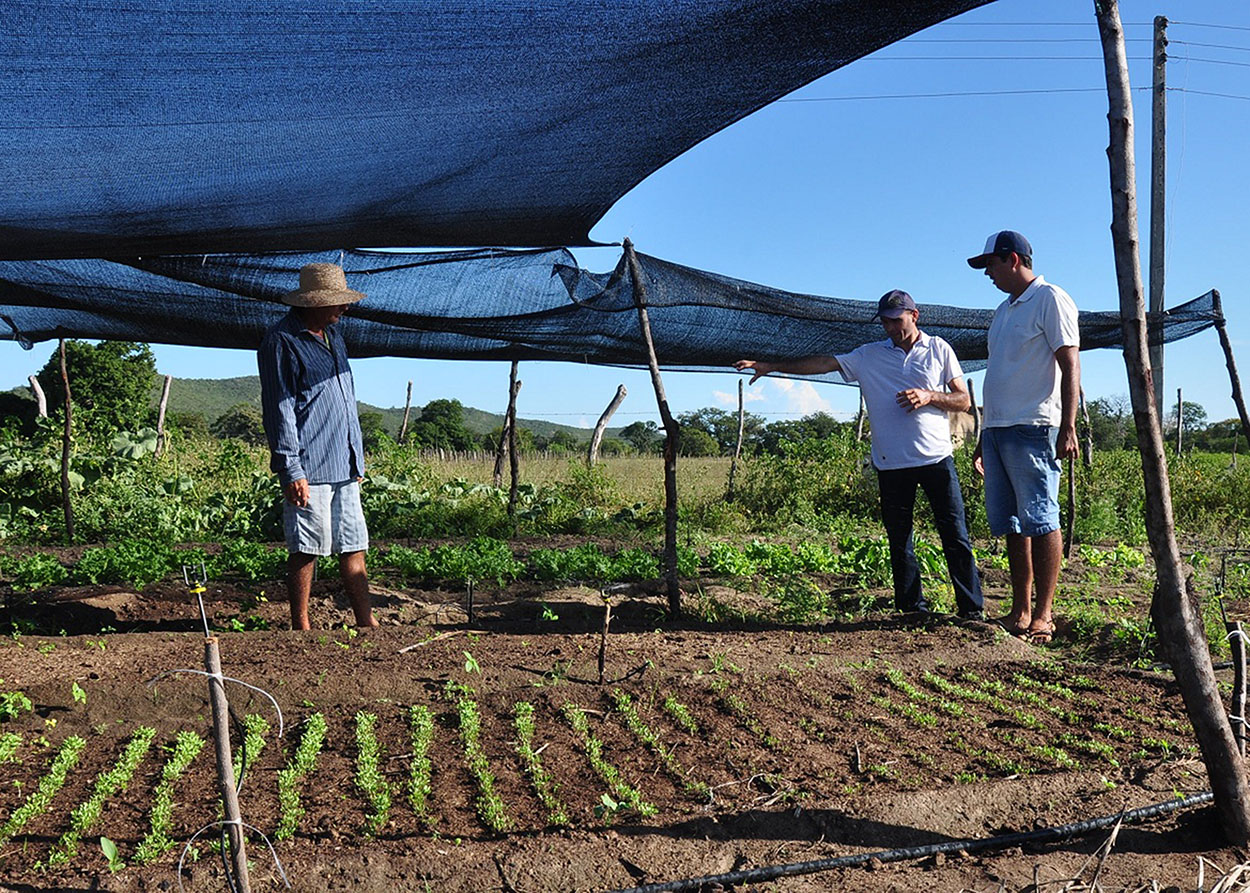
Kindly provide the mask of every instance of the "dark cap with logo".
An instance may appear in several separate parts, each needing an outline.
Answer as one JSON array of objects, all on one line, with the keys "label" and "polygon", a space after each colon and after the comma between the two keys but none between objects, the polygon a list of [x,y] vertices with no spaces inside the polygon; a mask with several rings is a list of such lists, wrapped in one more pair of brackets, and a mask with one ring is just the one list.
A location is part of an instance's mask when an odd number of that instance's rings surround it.
[{"label": "dark cap with logo", "polygon": [[1002,257],[1009,253],[1013,252],[1021,257],[1032,257],[1032,248],[1027,239],[1019,232],[1007,230],[998,232],[988,237],[983,252],[979,255],[968,259],[968,264],[975,269],[984,269],[987,265],[990,257],[997,256]]},{"label": "dark cap with logo", "polygon": [[888,292],[879,299],[877,312],[872,319],[883,318],[898,319],[907,311],[918,311],[917,305],[909,294],[901,290],[895,289]]}]

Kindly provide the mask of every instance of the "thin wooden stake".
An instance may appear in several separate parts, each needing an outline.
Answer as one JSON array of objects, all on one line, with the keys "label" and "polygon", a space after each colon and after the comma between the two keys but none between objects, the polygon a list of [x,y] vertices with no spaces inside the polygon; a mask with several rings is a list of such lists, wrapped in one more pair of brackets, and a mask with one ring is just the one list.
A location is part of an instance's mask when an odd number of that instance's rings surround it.
[{"label": "thin wooden stake", "polygon": [[210,636],[205,639],[205,668],[210,677],[208,681],[213,720],[218,779],[231,854],[231,864],[237,889],[243,893],[250,893],[250,883],[241,815],[238,802],[230,743],[228,702],[225,694],[217,636]]},{"label": "thin wooden stake", "polygon": [[1230,649],[1234,675],[1230,715],[1230,722],[1234,737],[1240,754],[1244,757],[1246,748],[1246,639],[1242,623],[1238,621],[1230,622],[1226,619],[1225,623],[1229,636]]},{"label": "thin wooden stake", "polygon": [[60,338],[59,343],[59,354],[60,370],[64,391],[64,407],[65,411],[61,463],[61,486],[67,543],[72,543],[74,539],[74,519],[70,491],[70,467],[72,432],[72,397],[67,368],[65,338]]},{"label": "thin wooden stake", "polygon": [[739,377],[738,384],[738,423],[736,444],[730,467],[727,486],[726,500],[731,502],[734,498],[735,477],[737,464],[740,459],[744,434],[745,421],[743,380]]},{"label": "thin wooden stake", "polygon": [[1083,388],[1081,388],[1079,394],[1079,406],[1084,428],[1084,440],[1082,452],[1083,464],[1087,467],[1092,466],[1093,441],[1092,426]]},{"label": "thin wooden stake", "polygon": [[508,506],[507,513],[509,518],[514,518],[518,498],[519,476],[519,455],[517,441],[516,404],[522,382],[517,378],[518,370],[518,364],[515,360],[511,365],[510,382],[510,398],[507,413],[507,438],[510,476]]},{"label": "thin wooden stake", "polygon": [[866,404],[861,390],[860,394],[859,405],[856,421],[856,441],[863,441],[864,422],[866,417]]},{"label": "thin wooden stake", "polygon": [[1183,394],[1182,389],[1178,388],[1177,392],[1176,435],[1176,450],[1178,458],[1182,454],[1183,442],[1183,423],[1184,419],[1183,400]]},{"label": "thin wooden stake", "polygon": [[1070,558],[1074,534],[1074,527],[1076,495],[1076,484],[1075,461],[1074,457],[1069,456],[1067,462],[1067,512],[1065,536],[1063,548],[1064,559]]},{"label": "thin wooden stake", "polygon": [[665,496],[665,526],[664,567],[670,613],[675,617],[681,614],[680,590],[677,575],[677,518],[678,502],[677,479],[677,454],[680,429],[669,409],[652,337],[647,308],[647,293],[641,270],[631,241],[627,237],[622,244],[633,281],[634,297],[638,311],[641,334],[646,347],[651,377],[666,434],[664,444]]},{"label": "thin wooden stake", "polygon": [[971,380],[967,380],[967,389],[969,394],[970,404],[969,411],[972,415],[973,419],[973,429],[971,442],[975,446],[980,440],[982,418],[980,409],[976,400],[975,393],[974,384]]},{"label": "thin wooden stake", "polygon": [[587,455],[587,468],[593,467],[597,460],[599,448],[608,422],[626,396],[628,391],[624,385],[620,383],[612,400],[601,415],[593,431]]},{"label": "thin wooden stake", "polygon": [[598,658],[598,684],[603,686],[605,678],[606,648],[609,627],[611,620],[611,600],[607,594],[602,591],[600,593],[604,603],[604,614]]}]

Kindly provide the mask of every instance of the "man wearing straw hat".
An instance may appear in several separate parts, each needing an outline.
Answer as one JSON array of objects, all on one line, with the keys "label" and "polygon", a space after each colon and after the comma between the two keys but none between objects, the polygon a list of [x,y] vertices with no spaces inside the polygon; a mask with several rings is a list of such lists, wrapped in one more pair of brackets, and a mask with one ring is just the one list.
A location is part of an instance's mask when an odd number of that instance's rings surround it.
[{"label": "man wearing straw hat", "polygon": [[292,629],[310,630],[308,608],[316,557],[337,553],[342,578],[358,627],[376,627],[371,609],[365,562],[368,535],[361,505],[360,486],[364,470],[364,455],[353,382],[344,342],[335,325],[348,305],[366,296],[347,287],[344,271],[335,264],[313,263],[300,269],[300,287],[282,298],[293,309],[266,332],[258,352],[264,426],[271,454],[271,470],[278,474],[284,493],[284,534],[289,552],[287,577]]}]

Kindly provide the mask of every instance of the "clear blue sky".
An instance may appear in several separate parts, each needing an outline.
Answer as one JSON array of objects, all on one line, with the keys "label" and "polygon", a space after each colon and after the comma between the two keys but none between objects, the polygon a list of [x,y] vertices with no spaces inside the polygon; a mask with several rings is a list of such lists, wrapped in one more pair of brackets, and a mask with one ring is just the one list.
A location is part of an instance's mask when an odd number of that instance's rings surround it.
[{"label": "clear blue sky", "polygon": [[[1107,98],[1092,0],[998,0],[833,73],[705,141],[648,178],[618,203],[591,233],[602,242],[631,238],[640,251],[690,266],[794,291],[872,301],[896,286],[923,303],[993,308],[1002,296],[965,263],[992,231],[1010,227],[1026,234],[1035,248],[1035,270],[1069,291],[1082,309],[1114,310],[1118,305],[1110,235]],[[1168,75],[1167,304],[1173,306],[1214,288],[1220,289],[1244,380],[1250,381],[1250,286],[1239,278],[1250,230],[1250,5],[1242,0],[1122,0],[1132,84],[1149,88],[1152,21],[1157,14],[1171,19]],[[566,364],[522,363],[519,415],[590,426],[622,382],[631,391],[614,422],[658,417],[646,373]],[[359,398],[380,406],[402,405],[406,380],[414,380],[414,404],[449,396],[478,408],[501,412],[506,402],[508,364],[376,359],[354,362]],[[1185,400],[1203,404],[1211,421],[1235,416],[1222,355],[1214,331],[1168,347],[1164,378],[1169,408],[1182,387]],[[747,389],[749,410],[772,420],[820,410],[849,415],[859,403],[853,387],[765,380]],[[178,377],[204,378],[256,374],[252,353],[154,345],[160,370]],[[710,406],[736,408],[736,373],[668,373],[665,386],[675,413]],[[1142,266],[1149,241],[1150,92],[1134,91]],[[1115,350],[1082,353],[1087,397],[1127,395],[1123,359]],[[0,342],[0,385],[11,388],[42,366],[53,349],[49,341],[26,353],[11,342]],[[615,263],[618,248],[575,251],[582,265],[600,272]]]}]

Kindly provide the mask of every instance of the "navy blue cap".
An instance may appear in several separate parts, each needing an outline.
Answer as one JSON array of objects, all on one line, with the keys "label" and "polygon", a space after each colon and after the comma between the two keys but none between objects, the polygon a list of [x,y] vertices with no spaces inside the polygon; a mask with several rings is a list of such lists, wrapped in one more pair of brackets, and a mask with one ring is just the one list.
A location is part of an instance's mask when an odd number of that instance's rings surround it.
[{"label": "navy blue cap", "polygon": [[1022,257],[1032,257],[1032,248],[1027,239],[1020,232],[1005,230],[991,235],[987,240],[982,254],[968,259],[968,264],[975,269],[984,269],[987,265],[989,258],[993,256],[1002,256],[1009,252],[1013,252]]},{"label": "navy blue cap", "polygon": [[888,292],[879,299],[877,312],[872,319],[885,318],[897,319],[907,311],[918,311],[917,306],[911,296],[905,291],[895,289]]}]

